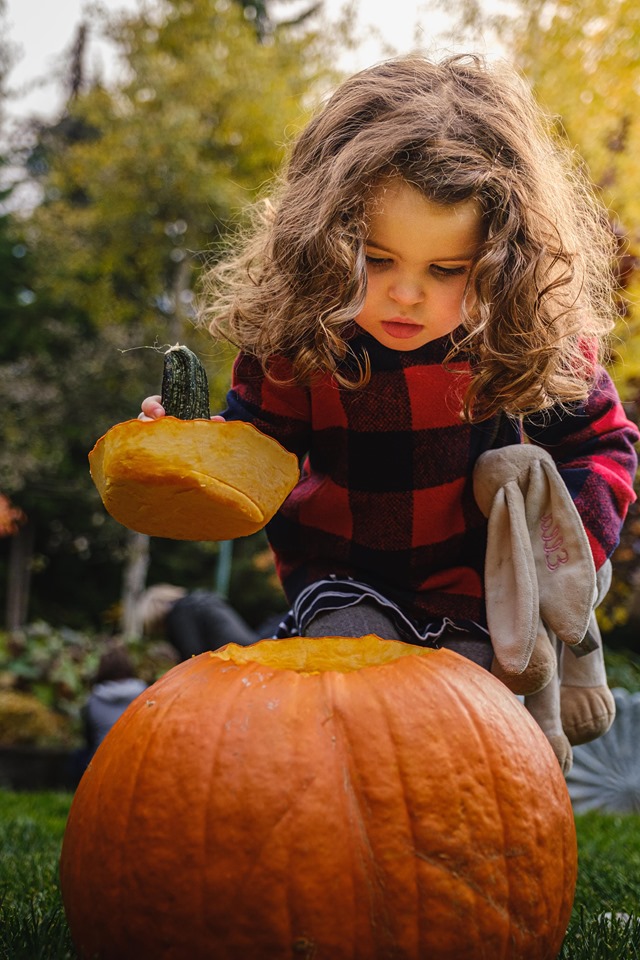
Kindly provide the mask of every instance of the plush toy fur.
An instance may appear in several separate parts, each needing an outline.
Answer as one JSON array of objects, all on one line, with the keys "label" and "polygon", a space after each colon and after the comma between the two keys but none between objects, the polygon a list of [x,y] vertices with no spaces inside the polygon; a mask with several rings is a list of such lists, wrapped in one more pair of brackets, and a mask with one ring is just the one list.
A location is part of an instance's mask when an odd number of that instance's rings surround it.
[{"label": "plush toy fur", "polygon": [[565,773],[571,768],[573,746],[599,737],[608,730],[615,716],[615,703],[607,685],[601,638],[593,612],[608,590],[611,575],[609,563],[596,575],[589,543],[577,511],[550,455],[544,449],[525,443],[486,452],[479,459],[474,472],[474,491],[478,505],[488,519],[488,534],[485,581],[488,626],[494,651],[493,672],[515,693],[524,696],[525,704],[548,738]]}]

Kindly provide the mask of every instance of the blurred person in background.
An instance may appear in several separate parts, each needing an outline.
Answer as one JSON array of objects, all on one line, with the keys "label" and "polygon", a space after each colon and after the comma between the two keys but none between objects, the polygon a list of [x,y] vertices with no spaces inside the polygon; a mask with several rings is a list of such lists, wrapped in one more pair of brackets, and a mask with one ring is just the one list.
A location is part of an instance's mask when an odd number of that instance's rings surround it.
[{"label": "blurred person in background", "polygon": [[214,650],[230,642],[244,646],[254,643],[258,638],[238,613],[220,596],[213,591],[199,590],[189,592],[184,588],[162,583],[148,588],[142,595],[138,607],[138,615],[144,634],[163,636],[183,660],[207,651]]},{"label": "blurred person in background", "polygon": [[101,656],[89,697],[81,712],[85,741],[84,760],[86,765],[113,725],[132,701],[147,688],[147,683],[136,676],[136,670],[130,655],[122,644],[116,643],[109,646]]}]

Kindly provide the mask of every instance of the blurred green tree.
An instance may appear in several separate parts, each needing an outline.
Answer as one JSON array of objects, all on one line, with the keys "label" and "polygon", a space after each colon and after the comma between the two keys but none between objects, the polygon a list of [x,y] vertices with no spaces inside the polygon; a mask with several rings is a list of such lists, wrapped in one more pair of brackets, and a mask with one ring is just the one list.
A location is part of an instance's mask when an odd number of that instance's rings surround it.
[{"label": "blurred green tree", "polygon": [[[222,400],[229,376],[230,350],[216,348],[192,324],[198,275],[206,258],[217,256],[257,192],[272,178],[282,161],[287,135],[301,123],[314,98],[334,82],[335,40],[314,24],[311,6],[293,22],[271,20],[270,7],[217,0],[160,0],[131,14],[109,15],[97,12],[79,30],[68,71],[68,103],[59,121],[25,128],[21,154],[26,183],[38,191],[38,202],[14,222],[28,275],[20,281],[24,302],[11,305],[14,342],[0,357],[0,401],[4,407],[0,433],[0,489],[27,513],[36,530],[34,558],[24,561],[42,571],[30,613],[80,626],[118,603],[120,571],[130,545],[126,532],[106,516],[88,476],[86,456],[93,442],[113,423],[135,415],[143,395],[158,392],[162,360],[143,348],[185,341],[201,355],[208,368],[214,409]],[[121,59],[122,78],[110,86],[85,76],[84,53],[88,32],[98,28],[110,38]],[[211,586],[216,548],[192,545],[190,569],[178,564],[188,586]],[[263,10],[266,19],[257,37],[254,11]]]}]

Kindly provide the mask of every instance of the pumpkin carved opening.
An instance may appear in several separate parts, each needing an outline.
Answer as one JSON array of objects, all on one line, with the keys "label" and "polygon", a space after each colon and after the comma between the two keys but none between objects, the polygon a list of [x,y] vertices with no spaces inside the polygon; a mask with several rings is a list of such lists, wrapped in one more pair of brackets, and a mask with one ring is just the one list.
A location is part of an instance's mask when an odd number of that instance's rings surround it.
[{"label": "pumpkin carved opening", "polygon": [[263,640],[257,644],[245,647],[230,643],[209,655],[239,665],[254,663],[274,669],[291,670],[303,675],[311,675],[331,671],[346,673],[387,664],[406,656],[428,657],[438,652],[432,648],[425,648],[395,640],[383,640],[374,634],[358,638],[344,637],[291,637],[286,644],[279,640]]}]

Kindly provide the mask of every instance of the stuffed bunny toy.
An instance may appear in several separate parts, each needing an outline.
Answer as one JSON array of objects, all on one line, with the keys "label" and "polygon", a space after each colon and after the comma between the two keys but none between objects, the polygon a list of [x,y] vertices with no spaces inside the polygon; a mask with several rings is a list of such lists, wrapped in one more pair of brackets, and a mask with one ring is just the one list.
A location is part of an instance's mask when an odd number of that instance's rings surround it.
[{"label": "stuffed bunny toy", "polygon": [[597,738],[608,730],[615,716],[615,702],[607,684],[601,638],[593,610],[607,592],[612,574],[608,562],[597,574],[582,521],[551,456],[542,448],[524,443],[489,451],[479,458],[474,471],[474,493],[480,509],[488,519],[485,588],[488,627],[494,651],[492,671],[516,694],[523,695],[525,705],[547,736],[565,774],[573,763],[571,746]]}]

